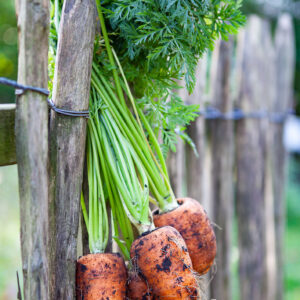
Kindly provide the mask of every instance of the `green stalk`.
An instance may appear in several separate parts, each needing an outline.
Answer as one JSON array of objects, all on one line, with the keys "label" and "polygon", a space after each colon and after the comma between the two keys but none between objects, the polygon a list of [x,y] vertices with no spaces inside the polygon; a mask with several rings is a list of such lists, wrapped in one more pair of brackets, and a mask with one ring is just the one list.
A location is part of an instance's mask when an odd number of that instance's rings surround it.
[{"label": "green stalk", "polygon": [[113,68],[112,70],[115,83],[118,96],[123,106],[126,107],[126,103],[125,100],[121,86],[119,78],[114,60],[109,40],[107,32],[103,15],[101,7],[100,0],[96,0],[96,4],[99,18],[105,44],[108,56],[110,63]]},{"label": "green stalk", "polygon": [[[114,104],[118,105],[118,102],[112,103],[109,97],[103,89],[100,82],[95,74],[92,73],[92,83],[97,91],[101,97],[107,104],[109,109],[114,117],[115,121],[119,123],[118,126],[129,139],[131,143],[134,147],[144,166],[146,168],[151,190],[153,194],[156,198],[159,204],[160,209],[163,211],[169,210],[177,206],[177,202],[174,206],[173,201],[170,206],[166,201],[169,197],[170,193],[165,190],[165,185],[160,179],[160,174],[157,169],[157,167],[154,163],[147,146],[143,143],[140,143],[140,135],[136,131],[129,120],[125,118],[127,122],[123,122],[122,116],[124,115],[123,108],[119,106],[119,113],[115,108]],[[143,155],[148,154],[147,158]]]},{"label": "green stalk", "polygon": [[141,131],[146,142],[150,149],[149,149],[155,161],[156,161],[156,159],[153,153],[145,135],[139,116],[143,119],[144,126],[145,126],[151,140],[154,146],[160,161],[163,170],[161,171],[160,166],[157,162],[157,165],[160,170],[165,176],[166,177],[166,181],[169,181],[168,173],[164,158],[163,157],[159,144],[153,132],[151,127],[148,123],[144,115],[141,111],[141,110],[136,107],[134,99],[128,84],[122,67],[116,55],[115,51],[113,51],[114,56],[120,71],[121,75],[123,78],[127,92],[127,94],[130,100],[140,127]]},{"label": "green stalk", "polygon": [[[151,127],[148,122],[142,111],[138,108],[136,107],[134,98],[133,97],[125,76],[124,72],[120,63],[114,51],[113,52],[114,56],[122,76],[126,87],[127,93],[128,96],[132,104],[133,108],[141,129],[144,139],[148,146],[153,159],[156,163],[159,170],[163,176],[166,184],[171,196],[167,200],[170,204],[174,203],[174,207],[178,206],[177,205],[174,194],[170,185],[170,182],[166,165],[161,149],[155,135],[154,134]],[[151,148],[144,133],[143,128],[140,121],[139,116],[140,116],[145,127],[149,135],[150,139],[150,140],[154,146],[155,149],[159,159],[162,169],[156,160]]]},{"label": "green stalk", "polygon": [[88,229],[88,226],[89,220],[86,207],[82,191],[81,194],[81,200],[80,198],[81,203],[82,211],[84,219],[87,229]]},{"label": "green stalk", "polygon": [[[119,168],[124,170],[124,171],[128,169],[128,173],[127,171],[123,180],[130,185],[129,186],[133,188],[130,194],[130,188],[129,191],[131,201],[135,203],[140,204],[140,200],[142,197],[140,192],[142,187],[139,187],[138,179],[136,173],[130,153],[127,149],[127,141],[121,138],[121,134],[116,127],[112,128],[107,128],[109,125],[104,122],[105,126],[107,129],[107,134],[111,140],[111,145],[114,150],[118,164]],[[144,224],[148,223],[148,214],[146,219],[140,215],[138,219],[138,223]],[[136,207],[135,204],[129,207],[127,203],[126,205],[132,215],[131,207]],[[113,122],[111,119],[110,125],[113,126]],[[140,168],[141,172],[143,170]],[[118,135],[120,138],[117,138]],[[124,160],[126,157],[126,161]]]},{"label": "green stalk", "polygon": [[[101,88],[101,84],[96,75],[92,74],[92,81],[95,87],[105,102],[106,102],[114,117],[116,119],[121,123],[119,127],[125,132],[125,134],[129,139],[142,160],[144,165],[157,188],[160,189],[160,193],[165,196],[159,197],[156,195],[160,208],[163,212],[170,210],[178,206],[169,182],[167,171],[161,170],[159,165],[154,155],[150,152],[151,150],[146,138],[142,133],[141,135],[128,117],[131,113],[126,113],[123,108],[119,105],[118,101],[110,102],[115,98],[114,94],[96,66],[93,66],[103,82],[111,97],[109,97],[105,90]],[[164,160],[160,147],[151,128],[142,112],[137,107],[138,115],[140,115],[145,126],[151,137],[151,140],[157,150],[160,161],[164,161],[164,169],[166,170],[166,166]],[[165,192],[163,192],[165,185],[171,196],[167,197]],[[141,153],[140,149],[147,154],[148,158],[146,159]],[[165,184],[158,180],[160,178],[160,174],[163,176]],[[115,104],[118,108],[119,112],[118,114],[114,108]],[[160,172],[152,173],[158,167]],[[154,164],[150,167],[148,162],[154,162]],[[126,123],[122,120],[122,115],[126,121]],[[147,141],[145,143],[139,141]],[[130,130],[126,129],[130,128]]]},{"label": "green stalk", "polygon": [[115,108],[113,103],[109,99],[109,97],[103,89],[102,90],[100,82],[97,82],[97,78],[92,74],[92,81],[97,91],[108,106],[108,108],[114,116],[114,119],[120,123],[118,126],[129,139],[134,147],[139,156],[142,160],[144,165],[147,169],[147,171],[151,177],[153,181],[162,194],[164,194],[163,190],[164,188],[160,189],[163,185],[161,184],[159,172],[153,173],[157,170],[155,164],[150,165],[153,161],[148,154],[147,159],[142,153],[147,154],[149,153],[147,147],[144,143],[140,143],[140,137],[132,125],[129,119],[126,119],[126,113],[125,116],[125,121],[120,117],[125,115],[124,114],[121,107],[119,107],[119,113]]}]

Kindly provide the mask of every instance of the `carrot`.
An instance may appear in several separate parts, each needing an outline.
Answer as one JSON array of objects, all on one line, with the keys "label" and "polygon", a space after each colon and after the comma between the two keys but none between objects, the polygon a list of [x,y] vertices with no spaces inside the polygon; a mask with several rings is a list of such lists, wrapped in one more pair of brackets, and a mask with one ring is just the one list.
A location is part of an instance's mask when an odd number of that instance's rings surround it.
[{"label": "carrot", "polygon": [[130,272],[128,277],[127,288],[127,297],[131,300],[151,300],[153,299],[151,290],[145,280],[136,272]]},{"label": "carrot", "polygon": [[126,296],[126,290],[127,272],[123,258],[119,254],[105,253],[99,253],[95,254],[90,254],[83,256],[77,260],[76,277],[76,296],[77,300],[104,300],[108,299],[123,300]]},{"label": "carrot", "polygon": [[160,214],[154,214],[154,222],[157,227],[169,225],[177,229],[185,240],[193,265],[193,269],[201,275],[207,273],[214,261],[217,249],[215,234],[207,215],[199,202],[190,198],[181,198],[177,200],[179,207],[171,211]]},{"label": "carrot", "polygon": [[199,299],[199,291],[196,278],[191,268],[192,263],[185,243],[179,232],[174,228],[169,226],[165,226],[144,234],[134,241],[131,247],[130,253],[133,265],[138,270],[141,275],[148,283],[152,291],[154,299]]}]

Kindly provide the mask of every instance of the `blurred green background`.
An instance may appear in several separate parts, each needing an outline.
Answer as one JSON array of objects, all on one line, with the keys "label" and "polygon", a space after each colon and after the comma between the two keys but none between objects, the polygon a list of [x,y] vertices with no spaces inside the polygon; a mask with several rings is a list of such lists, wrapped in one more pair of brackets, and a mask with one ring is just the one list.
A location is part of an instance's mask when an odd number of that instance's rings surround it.
[{"label": "blurred green background", "polygon": [[[10,0],[1,0],[0,3],[0,77],[7,77],[13,79],[17,79],[17,28],[14,1]],[[0,86],[0,103],[14,102],[14,90],[9,87]]]},{"label": "blurred green background", "polygon": [[[21,275],[21,264],[19,236],[19,205],[17,175],[17,166],[9,166],[7,167],[0,167],[0,227],[2,230],[0,232],[0,300],[5,300],[16,299],[17,287],[16,270]],[[290,300],[300,300],[300,156],[294,155],[289,157],[288,172],[288,179],[286,189],[286,198],[287,214],[285,244],[285,299]],[[17,79],[17,32],[14,2],[13,0],[7,0],[5,1],[0,1],[0,76],[8,77],[13,79]],[[295,107],[298,113],[300,112],[300,19],[294,19],[297,49],[295,77]],[[234,299],[238,300],[238,279],[237,275],[238,255],[237,242],[235,242],[232,254],[234,284],[233,288],[234,292]],[[0,86],[0,103],[14,102],[14,90],[7,87]],[[272,18],[275,17],[266,12],[254,1],[246,1],[244,7],[245,13],[257,12],[265,14]],[[286,9],[285,2],[292,2],[290,1],[282,1],[283,9]]]}]

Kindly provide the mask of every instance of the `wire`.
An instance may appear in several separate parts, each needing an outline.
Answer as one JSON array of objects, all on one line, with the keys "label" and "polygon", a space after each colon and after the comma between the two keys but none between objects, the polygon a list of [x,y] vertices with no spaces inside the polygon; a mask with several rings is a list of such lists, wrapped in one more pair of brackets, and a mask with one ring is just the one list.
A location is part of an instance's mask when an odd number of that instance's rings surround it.
[{"label": "wire", "polygon": [[[16,89],[16,95],[20,96],[21,95],[28,91],[31,91],[36,92],[43,95],[49,96],[49,92],[47,89],[36,87],[33,86],[20,84],[17,82],[8,78],[0,77],[0,84],[13,87]],[[89,116],[89,111],[79,111],[69,110],[58,108],[55,105],[51,99],[47,98],[47,102],[49,107],[54,111],[57,113],[67,116],[80,117],[84,117],[88,118]]]}]

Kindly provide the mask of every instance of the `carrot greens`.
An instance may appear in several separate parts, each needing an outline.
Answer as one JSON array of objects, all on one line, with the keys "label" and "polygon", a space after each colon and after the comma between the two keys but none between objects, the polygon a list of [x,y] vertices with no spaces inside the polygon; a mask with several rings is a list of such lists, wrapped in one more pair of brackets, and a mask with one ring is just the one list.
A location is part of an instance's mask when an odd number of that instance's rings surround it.
[{"label": "carrot greens", "polygon": [[[83,216],[88,230],[90,251],[94,253],[105,251],[109,236],[109,225],[113,230],[113,236],[126,258],[130,259],[129,251],[134,238],[132,224],[142,233],[153,228],[153,224],[149,207],[149,200],[159,206],[161,212],[167,212],[178,206],[170,184],[165,158],[168,149],[176,150],[177,131],[183,132],[186,126],[197,117],[198,105],[185,105],[174,91],[179,88],[177,82],[183,78],[190,93],[195,85],[195,68],[199,59],[206,50],[212,48],[214,42],[220,36],[225,39],[244,23],[244,18],[239,11],[240,1],[227,0],[223,1],[195,0],[103,0],[95,0],[100,23],[101,31],[96,33],[91,78],[91,86],[86,148],[87,163],[88,197],[88,210],[82,194],[81,201]],[[51,19],[49,61],[49,73],[52,78],[56,52],[60,14],[63,6],[63,0],[51,0]],[[107,205],[111,208],[112,224],[109,224]],[[162,145],[158,140],[158,136],[162,136]],[[51,79],[48,86],[52,88]]]}]

